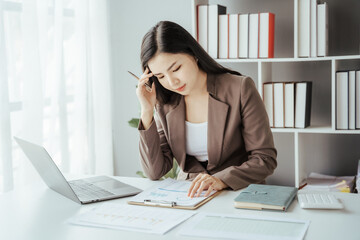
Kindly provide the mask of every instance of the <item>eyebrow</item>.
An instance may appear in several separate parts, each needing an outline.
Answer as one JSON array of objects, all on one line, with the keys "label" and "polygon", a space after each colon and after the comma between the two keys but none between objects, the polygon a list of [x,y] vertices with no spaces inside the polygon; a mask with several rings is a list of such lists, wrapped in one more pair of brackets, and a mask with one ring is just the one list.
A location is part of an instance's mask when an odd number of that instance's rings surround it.
[{"label": "eyebrow", "polygon": [[[171,64],[167,70],[168,72],[177,62],[176,60],[175,62]],[[162,74],[160,73],[155,73],[157,74],[153,74],[156,76]]]}]

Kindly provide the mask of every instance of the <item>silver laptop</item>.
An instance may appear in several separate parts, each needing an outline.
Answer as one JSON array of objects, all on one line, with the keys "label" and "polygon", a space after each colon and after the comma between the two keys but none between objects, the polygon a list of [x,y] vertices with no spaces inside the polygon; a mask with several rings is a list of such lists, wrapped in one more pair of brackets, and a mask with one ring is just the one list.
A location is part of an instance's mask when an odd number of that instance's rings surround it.
[{"label": "silver laptop", "polygon": [[78,203],[83,204],[100,201],[135,195],[141,192],[141,190],[112,178],[106,176],[102,176],[80,179],[79,180],[67,181],[48,153],[44,147],[37,145],[16,137],[14,138],[36,169],[44,181],[50,188],[68,198]]}]

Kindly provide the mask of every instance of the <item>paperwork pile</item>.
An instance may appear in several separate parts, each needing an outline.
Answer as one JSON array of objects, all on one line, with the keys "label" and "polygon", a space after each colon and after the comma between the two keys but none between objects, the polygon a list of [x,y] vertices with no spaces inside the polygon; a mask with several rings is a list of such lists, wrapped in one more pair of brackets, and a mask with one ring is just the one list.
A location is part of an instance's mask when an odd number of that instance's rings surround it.
[{"label": "paperwork pile", "polygon": [[352,192],[354,187],[354,182],[355,177],[353,176],[335,176],[327,175],[316,173],[310,173],[309,177],[305,180],[306,184],[304,188],[302,189],[307,190],[323,191],[332,192]]}]

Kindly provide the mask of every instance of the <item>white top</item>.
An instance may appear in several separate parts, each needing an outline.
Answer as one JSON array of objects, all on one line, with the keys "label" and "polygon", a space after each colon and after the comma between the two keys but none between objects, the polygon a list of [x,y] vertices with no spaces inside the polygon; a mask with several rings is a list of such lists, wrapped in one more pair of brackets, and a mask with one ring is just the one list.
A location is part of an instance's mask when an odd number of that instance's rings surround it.
[{"label": "white top", "polygon": [[201,123],[193,123],[186,121],[185,120],[186,138],[186,153],[189,155],[196,157],[198,161],[204,162],[208,160],[207,143],[207,122]]}]

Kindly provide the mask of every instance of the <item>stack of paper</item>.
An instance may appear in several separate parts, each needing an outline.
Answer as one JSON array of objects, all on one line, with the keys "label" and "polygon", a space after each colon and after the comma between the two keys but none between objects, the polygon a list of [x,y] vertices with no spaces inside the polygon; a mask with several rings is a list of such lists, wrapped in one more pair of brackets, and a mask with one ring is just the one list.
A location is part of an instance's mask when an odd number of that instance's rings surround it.
[{"label": "stack of paper", "polygon": [[311,173],[307,179],[306,180],[306,186],[302,189],[309,190],[321,191],[334,192],[350,192],[353,190],[354,182],[354,176],[335,176],[325,175],[317,173]]}]

